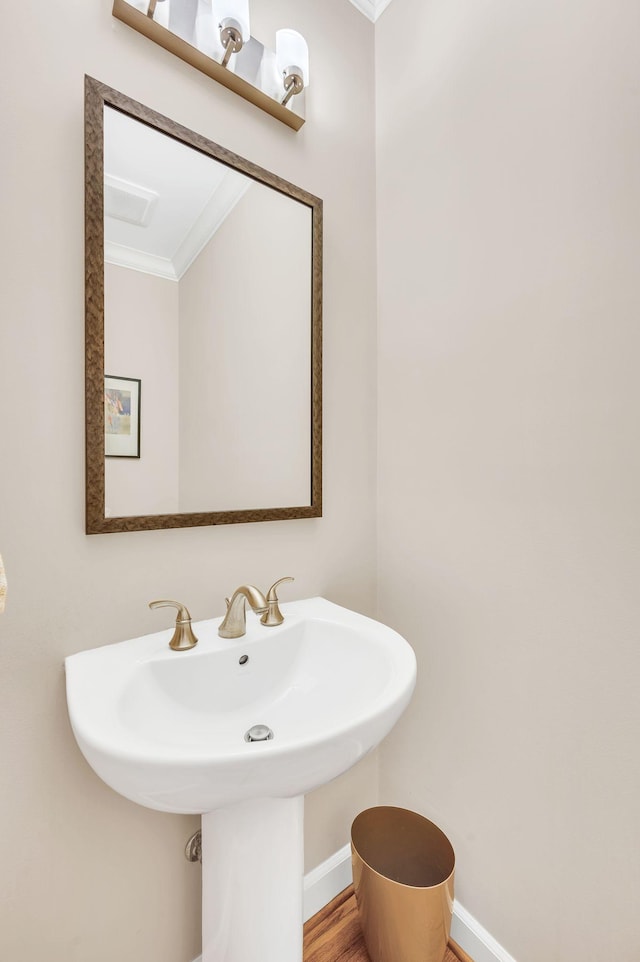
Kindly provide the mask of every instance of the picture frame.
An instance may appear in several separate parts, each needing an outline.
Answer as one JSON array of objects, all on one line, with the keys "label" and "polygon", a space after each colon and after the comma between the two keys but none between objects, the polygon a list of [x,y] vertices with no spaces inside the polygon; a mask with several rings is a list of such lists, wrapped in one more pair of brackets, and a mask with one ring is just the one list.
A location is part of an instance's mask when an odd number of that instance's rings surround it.
[{"label": "picture frame", "polygon": [[104,375],[104,421],[105,457],[140,458],[140,417],[141,379]]}]

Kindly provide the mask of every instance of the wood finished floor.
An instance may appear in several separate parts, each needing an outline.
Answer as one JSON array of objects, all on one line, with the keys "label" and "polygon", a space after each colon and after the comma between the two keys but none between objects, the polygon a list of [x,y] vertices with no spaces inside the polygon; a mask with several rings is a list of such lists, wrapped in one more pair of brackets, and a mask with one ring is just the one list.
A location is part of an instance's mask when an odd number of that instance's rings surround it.
[{"label": "wood finished floor", "polygon": [[[304,925],[304,962],[370,962],[364,943],[359,922],[353,886],[351,885]],[[473,962],[470,958],[454,943],[450,943],[443,962]]]}]

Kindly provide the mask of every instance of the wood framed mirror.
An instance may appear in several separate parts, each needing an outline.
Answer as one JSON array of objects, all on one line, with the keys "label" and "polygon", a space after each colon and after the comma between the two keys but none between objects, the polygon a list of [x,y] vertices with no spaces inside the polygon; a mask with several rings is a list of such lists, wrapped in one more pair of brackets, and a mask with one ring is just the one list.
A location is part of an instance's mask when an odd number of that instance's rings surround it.
[{"label": "wood framed mirror", "polygon": [[89,534],[165,528],[320,517],[322,513],[322,200],[93,79],[85,77],[86,422],[86,529]]}]

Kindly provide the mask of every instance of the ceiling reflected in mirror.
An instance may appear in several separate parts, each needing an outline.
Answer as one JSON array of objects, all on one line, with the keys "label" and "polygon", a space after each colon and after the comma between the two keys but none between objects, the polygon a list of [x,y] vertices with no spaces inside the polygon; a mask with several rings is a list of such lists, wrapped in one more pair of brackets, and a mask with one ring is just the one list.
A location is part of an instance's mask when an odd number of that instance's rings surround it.
[{"label": "ceiling reflected in mirror", "polygon": [[250,178],[126,115],[110,108],[104,108],[104,150],[105,262],[179,280],[212,237],[252,183]]}]

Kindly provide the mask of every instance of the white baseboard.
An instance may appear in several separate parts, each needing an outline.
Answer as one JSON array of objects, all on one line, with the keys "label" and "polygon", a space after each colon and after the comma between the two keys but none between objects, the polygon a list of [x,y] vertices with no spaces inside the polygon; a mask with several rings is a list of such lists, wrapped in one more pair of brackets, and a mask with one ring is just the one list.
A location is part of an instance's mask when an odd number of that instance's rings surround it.
[{"label": "white baseboard", "polygon": [[[346,845],[304,876],[304,894],[303,899],[304,921],[308,920],[352,883],[351,858],[350,844]],[[476,962],[517,962],[458,901],[454,900],[451,938]],[[200,956],[192,962],[203,962]]]},{"label": "white baseboard", "polygon": [[351,858],[351,852],[350,843],[346,845],[304,876],[304,918],[305,922],[352,883]]},{"label": "white baseboard", "polygon": [[454,900],[451,938],[476,962],[517,962],[491,935],[458,901]]}]

